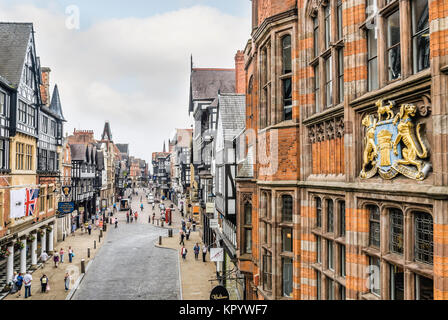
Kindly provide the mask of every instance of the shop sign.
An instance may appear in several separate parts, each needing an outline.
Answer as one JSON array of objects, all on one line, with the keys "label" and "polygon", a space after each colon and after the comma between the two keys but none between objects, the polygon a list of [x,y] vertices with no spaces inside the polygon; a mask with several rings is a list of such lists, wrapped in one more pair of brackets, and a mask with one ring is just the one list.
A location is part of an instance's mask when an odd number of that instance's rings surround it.
[{"label": "shop sign", "polygon": [[210,296],[210,300],[229,300],[229,294],[226,288],[222,286],[216,286],[211,292]]},{"label": "shop sign", "polygon": [[213,262],[223,262],[224,260],[224,249],[222,248],[210,248],[210,260]]},{"label": "shop sign", "polygon": [[75,206],[74,202],[58,202],[58,210],[60,213],[67,214],[71,213],[75,210]]}]

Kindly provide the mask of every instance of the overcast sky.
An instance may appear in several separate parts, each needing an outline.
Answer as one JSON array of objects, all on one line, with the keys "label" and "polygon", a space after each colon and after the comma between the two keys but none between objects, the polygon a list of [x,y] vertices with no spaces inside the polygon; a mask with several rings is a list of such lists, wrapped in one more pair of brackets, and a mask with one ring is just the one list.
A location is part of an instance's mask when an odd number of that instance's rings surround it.
[{"label": "overcast sky", "polygon": [[[64,131],[71,134],[74,128],[95,130],[95,137],[99,139],[106,120],[110,121],[114,143],[130,143],[130,154],[150,161],[152,152],[162,151],[163,141],[168,139],[176,128],[189,128],[192,123],[187,112],[189,87],[190,55],[192,53],[195,67],[212,67],[233,68],[236,50],[243,49],[250,34],[250,0],[133,0],[123,1],[97,0],[0,0],[0,20],[4,22],[33,22],[38,54],[41,59],[41,65],[50,67],[52,71],[50,77],[51,88],[58,83],[64,115],[67,120]],[[79,10],[79,29],[72,28],[76,25],[76,10]],[[73,12],[71,5],[77,6]]]}]

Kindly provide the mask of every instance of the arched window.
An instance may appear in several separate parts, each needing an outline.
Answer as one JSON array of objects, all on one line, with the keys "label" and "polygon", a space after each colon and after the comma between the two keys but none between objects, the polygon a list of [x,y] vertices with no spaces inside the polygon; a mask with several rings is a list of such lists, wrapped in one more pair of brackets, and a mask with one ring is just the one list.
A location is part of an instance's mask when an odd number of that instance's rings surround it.
[{"label": "arched window", "polygon": [[[315,107],[314,112],[321,112],[342,102],[344,97],[344,85],[343,44],[344,40],[343,35],[343,18],[342,1],[330,1],[326,4],[320,5],[313,17],[308,20],[312,23],[313,33],[313,47],[312,56],[310,63],[314,70],[314,89]],[[319,21],[322,23],[321,30],[319,30]]]},{"label": "arched window", "polygon": [[292,53],[291,48],[291,37],[292,36],[288,35],[282,38],[282,48],[283,64],[282,62],[283,68],[283,74],[287,74],[292,72],[291,53]]},{"label": "arched window", "polygon": [[334,205],[333,200],[329,199],[327,199],[327,209],[326,207],[327,215],[327,232],[334,232]]},{"label": "arched window", "polygon": [[316,214],[316,227],[321,227],[322,223],[322,203],[320,198],[318,197],[315,198]]},{"label": "arched window", "polygon": [[252,204],[249,202],[245,202],[247,203],[244,203],[243,232],[243,247],[242,249],[243,253],[250,254],[252,253]]}]

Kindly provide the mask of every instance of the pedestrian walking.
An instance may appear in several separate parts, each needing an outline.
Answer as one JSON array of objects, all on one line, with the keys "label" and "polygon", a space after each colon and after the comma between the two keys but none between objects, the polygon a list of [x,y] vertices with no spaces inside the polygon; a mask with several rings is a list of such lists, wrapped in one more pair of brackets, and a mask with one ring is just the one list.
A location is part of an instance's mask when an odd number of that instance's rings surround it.
[{"label": "pedestrian walking", "polygon": [[63,248],[61,248],[59,253],[60,257],[60,263],[63,263],[64,261],[64,252]]},{"label": "pedestrian walking", "polygon": [[152,203],[152,211],[154,211],[155,207],[155,203]]},{"label": "pedestrian walking", "polygon": [[151,215],[149,215],[149,221],[148,221],[150,225],[151,221]]},{"label": "pedestrian walking", "polygon": [[138,217],[138,213],[136,210],[135,215],[135,221],[137,222]]},{"label": "pedestrian walking", "polygon": [[180,244],[185,245],[184,240],[184,238],[185,236],[183,231],[180,231],[180,241],[179,246]]},{"label": "pedestrian walking", "polygon": [[48,277],[44,274],[40,279],[41,285],[41,293],[45,293],[47,290],[48,281]]},{"label": "pedestrian walking", "polygon": [[72,263],[72,260],[74,256],[74,253],[70,245],[68,251],[69,258],[69,262]]},{"label": "pedestrian walking", "polygon": [[190,229],[187,229],[186,234],[186,239],[188,242],[190,235]]},{"label": "pedestrian walking", "polygon": [[134,217],[132,212],[131,211],[130,218],[130,222],[133,223],[133,221]]},{"label": "pedestrian walking", "polygon": [[15,281],[16,288],[18,293],[17,297],[20,297],[21,295],[21,291],[23,283],[23,281],[24,277],[23,277],[22,273],[19,273],[16,278]]},{"label": "pedestrian walking", "polygon": [[92,216],[91,220],[91,224],[94,224],[95,222],[95,216]]},{"label": "pedestrian walking", "polygon": [[47,255],[46,251],[43,251],[40,257],[40,258],[42,262],[42,270],[45,266],[46,262],[48,259],[48,253]]},{"label": "pedestrian walking", "polygon": [[140,206],[142,213],[143,211],[143,209],[144,207],[142,202]]},{"label": "pedestrian walking", "polygon": [[54,255],[53,260],[55,264],[56,269],[57,267],[57,265],[59,261],[59,257],[58,253],[55,252]]},{"label": "pedestrian walking", "polygon": [[115,217],[115,228],[117,228],[118,224],[118,219],[119,218]]},{"label": "pedestrian walking", "polygon": [[91,235],[92,227],[92,226],[90,223],[88,226],[88,231],[89,235]]},{"label": "pedestrian walking", "polygon": [[155,217],[155,212],[153,212],[153,217],[152,222],[154,225]]},{"label": "pedestrian walking", "polygon": [[23,282],[23,283],[25,287],[25,298],[27,298],[31,296],[31,291],[32,277],[30,273],[30,271],[28,271],[24,277]]},{"label": "pedestrian walking", "polygon": [[70,276],[68,272],[65,275],[64,280],[65,290],[68,291],[69,289],[70,280]]},{"label": "pedestrian walking", "polygon": [[74,222],[72,225],[72,235],[75,236],[76,225]]},{"label": "pedestrian walking", "polygon": [[127,223],[129,223],[130,219],[129,210],[126,214]]},{"label": "pedestrian walking", "polygon": [[194,251],[195,256],[195,260],[198,260],[198,256],[200,251],[200,247],[198,243],[197,242],[193,249]]},{"label": "pedestrian walking", "polygon": [[183,260],[186,260],[186,256],[188,251],[187,250],[184,245],[183,247],[182,245],[181,252],[181,253]]},{"label": "pedestrian walking", "polygon": [[[18,284],[17,286],[18,278],[18,274],[15,270],[13,274],[12,286],[10,290],[11,295],[12,294],[16,294],[14,293],[18,292]],[[16,296],[19,297],[19,296],[20,295]]]},{"label": "pedestrian walking", "polygon": [[204,244],[202,252],[203,256],[203,262],[206,262],[207,246],[205,245]]}]

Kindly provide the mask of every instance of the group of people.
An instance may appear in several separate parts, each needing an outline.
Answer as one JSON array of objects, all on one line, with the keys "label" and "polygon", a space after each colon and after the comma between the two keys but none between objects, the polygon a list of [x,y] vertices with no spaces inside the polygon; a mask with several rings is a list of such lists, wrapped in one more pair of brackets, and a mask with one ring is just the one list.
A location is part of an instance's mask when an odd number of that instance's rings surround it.
[{"label": "group of people", "polygon": [[[13,294],[17,293],[17,297],[21,297],[22,285],[25,289],[25,298],[31,297],[31,286],[33,278],[29,270],[25,275],[21,273],[14,272],[13,285],[10,293]],[[50,290],[50,283],[49,279],[45,273],[40,279],[41,287],[41,293],[48,293]],[[64,277],[64,286],[66,291],[70,290],[69,289],[71,278],[67,271]]]},{"label": "group of people", "polygon": [[[179,232],[180,240],[179,245],[182,245],[181,250],[181,255],[184,261],[186,258],[188,251],[185,247],[185,243],[184,240],[185,238],[188,242],[191,232],[191,227],[193,224],[193,231],[195,231],[195,221],[190,217],[187,222],[183,219],[182,220],[182,228]],[[199,243],[196,243],[194,247],[193,246],[193,251],[195,255],[195,260],[198,260],[199,254],[201,250]],[[203,245],[202,252],[202,256],[203,262],[206,262],[206,256],[208,249],[206,245]]]},{"label": "group of people", "polygon": [[129,211],[127,211],[126,215],[127,223],[131,223],[135,220],[133,219],[135,218],[136,223],[138,219],[138,215],[139,215],[137,211],[134,212],[134,214],[130,208]]},{"label": "group of people", "polygon": [[[25,274],[14,272],[11,291],[12,294],[17,293],[17,297],[21,297],[21,291],[23,285],[25,288],[25,298],[31,297],[31,284],[33,279],[31,274],[29,271]],[[59,252],[55,251],[53,254],[54,267],[57,268],[59,263],[64,263],[65,250],[62,247]],[[40,279],[41,287],[41,292],[44,293],[50,291],[49,279],[44,273]],[[42,270],[45,266],[45,264],[49,257],[46,251],[43,251],[40,257],[42,264]],[[69,290],[70,280],[70,275],[66,272],[64,279],[65,291]],[[68,251],[69,263],[72,263],[73,259],[75,255],[73,249],[69,245]]]},{"label": "group of people", "polygon": [[[61,248],[59,252],[55,251],[53,254],[53,259],[54,265],[57,269],[59,263],[64,263],[64,258],[65,252],[63,248]],[[42,262],[42,268],[44,268],[45,264],[49,257],[45,250],[43,251],[40,257],[40,258]],[[69,263],[73,263],[72,262],[75,255],[73,250],[70,245],[67,254],[68,252]]]}]

